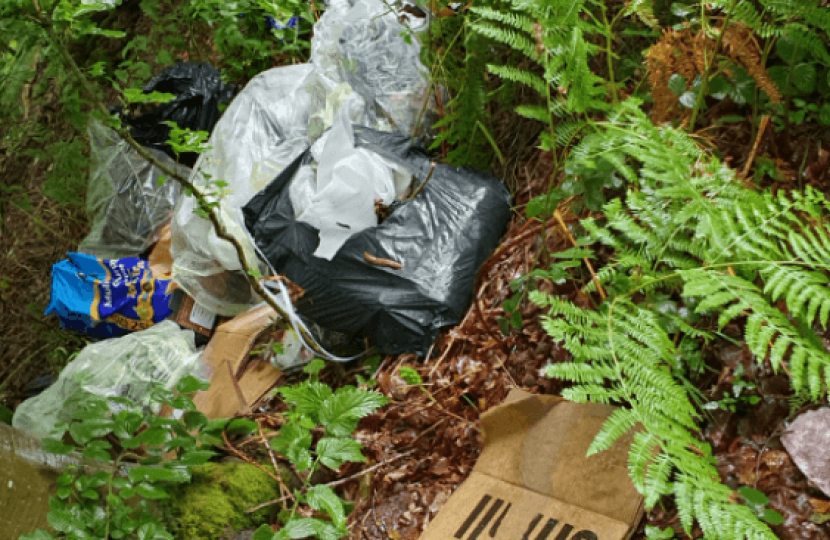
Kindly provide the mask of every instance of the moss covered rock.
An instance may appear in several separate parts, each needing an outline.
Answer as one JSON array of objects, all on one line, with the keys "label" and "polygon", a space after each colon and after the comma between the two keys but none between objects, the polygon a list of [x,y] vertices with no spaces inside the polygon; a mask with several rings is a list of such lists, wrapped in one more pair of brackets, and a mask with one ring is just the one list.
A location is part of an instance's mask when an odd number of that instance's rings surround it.
[{"label": "moss covered rock", "polygon": [[170,498],[166,501],[167,511],[170,521],[170,529],[179,540],[217,540],[227,532],[253,528],[267,522],[271,513],[279,509],[274,506],[249,514],[244,511],[262,503],[279,497],[279,488],[277,482],[261,469],[246,463],[208,463],[194,468],[191,483],[182,485],[170,493]]}]

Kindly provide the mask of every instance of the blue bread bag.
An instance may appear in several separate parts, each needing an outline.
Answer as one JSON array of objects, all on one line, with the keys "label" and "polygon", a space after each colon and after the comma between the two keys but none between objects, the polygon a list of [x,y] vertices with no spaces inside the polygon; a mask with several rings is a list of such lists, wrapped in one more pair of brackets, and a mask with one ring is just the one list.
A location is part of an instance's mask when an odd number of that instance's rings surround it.
[{"label": "blue bread bag", "polygon": [[101,259],[81,253],[69,252],[66,259],[53,266],[51,298],[45,314],[57,314],[63,328],[96,337],[105,338],[121,336],[133,331],[143,330],[165,319],[171,314],[170,301],[172,294],[170,280],[155,279],[150,270],[148,261],[141,258]]}]

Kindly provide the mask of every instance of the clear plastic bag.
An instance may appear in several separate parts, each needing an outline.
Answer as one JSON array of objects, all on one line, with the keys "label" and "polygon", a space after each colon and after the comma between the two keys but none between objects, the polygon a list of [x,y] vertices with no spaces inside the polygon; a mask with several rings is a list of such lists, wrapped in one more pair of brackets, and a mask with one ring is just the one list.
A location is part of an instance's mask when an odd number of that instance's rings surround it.
[{"label": "clear plastic bag", "polygon": [[[180,188],[177,182],[170,180],[159,186],[157,182],[163,173],[140,155],[112,130],[94,120],[88,127],[91,149],[92,167],[87,196],[87,210],[94,221],[90,232],[80,245],[78,251],[98,257],[110,259],[139,256],[157,240],[159,231],[164,223],[169,219],[180,194]],[[167,156],[160,151],[147,149],[155,158],[186,177],[191,172],[185,166],[178,166]]]},{"label": "clear plastic bag", "polygon": [[195,348],[193,331],[182,329],[172,321],[166,320],[148,329],[121,337],[105,340],[87,345],[76,358],[65,367],[56,382],[42,393],[21,403],[13,418],[13,426],[33,436],[40,438],[49,436],[59,422],[69,422],[74,411],[66,404],[72,396],[77,396],[79,392],[87,392],[104,397],[127,397],[137,404],[147,406],[149,402],[150,389],[157,383],[171,390],[182,377],[193,374],[203,374],[204,367],[199,360],[200,352]]},{"label": "clear plastic bag", "polygon": [[397,130],[408,135],[418,135],[422,128],[432,122],[431,113],[421,120],[420,127],[416,129],[429,87],[427,70],[420,61],[420,45],[416,37],[406,40],[402,35],[410,31],[398,21],[404,15],[380,0],[358,0],[351,6],[345,1],[333,3],[315,26],[311,59],[325,77],[336,83],[347,82],[371,105],[373,123],[386,121],[390,123],[391,129],[380,127],[385,131]]}]

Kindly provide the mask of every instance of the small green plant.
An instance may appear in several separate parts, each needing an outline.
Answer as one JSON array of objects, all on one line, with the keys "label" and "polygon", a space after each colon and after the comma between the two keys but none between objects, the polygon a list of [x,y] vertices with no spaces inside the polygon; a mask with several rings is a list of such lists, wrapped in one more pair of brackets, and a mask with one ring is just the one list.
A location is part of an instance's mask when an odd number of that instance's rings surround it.
[{"label": "small green plant", "polygon": [[781,525],[784,521],[783,517],[779,512],[765,507],[769,504],[769,499],[762,491],[744,486],[738,489],[739,494],[744,498],[745,503],[753,512],[757,516],[762,520],[773,525]]},{"label": "small green plant", "polygon": [[[337,469],[349,462],[363,462],[367,459],[361,454],[361,444],[350,436],[361,419],[386,403],[387,399],[380,394],[348,386],[333,390],[328,386],[315,380],[302,383],[296,386],[276,390],[290,406],[285,414],[286,422],[281,428],[278,436],[270,440],[270,447],[290,461],[303,481],[301,488],[293,490],[294,506],[280,513],[281,529],[275,533],[267,524],[259,528],[254,535],[254,540],[285,540],[310,537],[322,540],[336,540],[349,535],[346,525],[346,504],[329,485],[310,485],[313,475],[321,466]],[[306,505],[327,519],[300,516],[299,512],[301,505]],[[312,375],[315,379],[320,366],[315,365]]]},{"label": "small green plant", "polygon": [[743,407],[747,404],[754,405],[760,402],[761,397],[757,395],[744,395],[745,391],[756,389],[756,384],[743,378],[745,374],[745,367],[741,364],[733,371],[732,391],[732,395],[727,395],[716,401],[712,401],[701,407],[706,410],[714,410],[719,408],[726,411],[737,412],[739,407]]},{"label": "small green plant", "polygon": [[[101,463],[100,467],[71,468],[57,478],[57,495],[51,497],[47,519],[55,533],[39,530],[22,536],[21,540],[97,538],[153,540],[173,540],[164,523],[160,512],[152,501],[167,498],[169,487],[190,481],[192,467],[203,464],[216,455],[210,444],[228,420],[210,421],[196,409],[188,394],[205,389],[210,385],[189,375],[178,382],[175,392],[159,387],[151,392],[150,405],[166,405],[176,411],[173,418],[164,418],[151,413],[151,407],[139,407],[127,397],[104,398],[90,393],[75,395],[67,406],[76,410],[73,421],[58,427],[55,437],[43,439],[44,450],[58,454],[68,454],[77,450],[84,458]],[[162,460],[163,454],[175,452],[173,459]]]}]

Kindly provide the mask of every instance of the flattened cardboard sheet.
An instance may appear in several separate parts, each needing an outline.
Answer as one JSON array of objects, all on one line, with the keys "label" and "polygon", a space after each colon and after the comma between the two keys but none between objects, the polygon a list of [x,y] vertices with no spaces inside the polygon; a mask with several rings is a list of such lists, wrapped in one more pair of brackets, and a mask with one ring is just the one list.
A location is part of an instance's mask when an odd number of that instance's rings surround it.
[{"label": "flattened cardboard sheet", "polygon": [[421,536],[421,540],[472,540],[488,538],[498,540],[623,540],[642,515],[643,500],[628,477],[627,458],[631,437],[620,439],[610,450],[590,457],[585,456],[593,439],[614,408],[609,406],[573,403],[554,396],[536,396],[514,389],[503,404],[482,415],[485,438],[484,449],[471,475],[453,495]]}]

